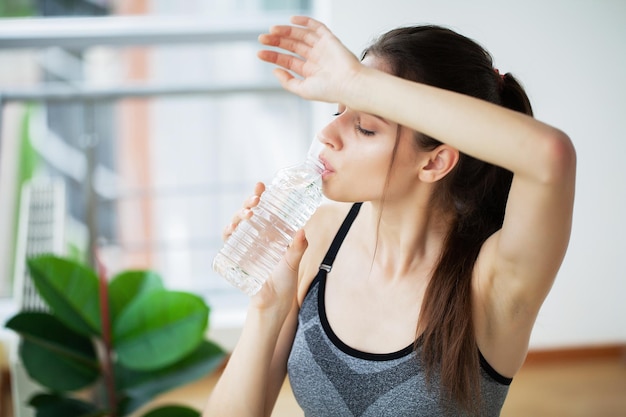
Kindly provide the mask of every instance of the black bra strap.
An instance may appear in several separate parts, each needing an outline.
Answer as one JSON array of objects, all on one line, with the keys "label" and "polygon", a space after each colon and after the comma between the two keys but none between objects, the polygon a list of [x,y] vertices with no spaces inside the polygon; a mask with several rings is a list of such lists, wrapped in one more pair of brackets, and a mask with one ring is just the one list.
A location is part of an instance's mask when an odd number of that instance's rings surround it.
[{"label": "black bra strap", "polygon": [[344,239],[347,234],[361,207],[362,203],[354,203],[333,240],[319,268],[327,273],[332,269],[332,266],[338,251],[342,244]]}]

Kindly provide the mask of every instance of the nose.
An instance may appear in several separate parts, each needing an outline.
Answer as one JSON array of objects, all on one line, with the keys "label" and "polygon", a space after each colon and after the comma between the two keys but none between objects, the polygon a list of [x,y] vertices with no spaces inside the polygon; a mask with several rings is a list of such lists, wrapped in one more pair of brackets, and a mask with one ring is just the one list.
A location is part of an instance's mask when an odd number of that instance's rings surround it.
[{"label": "nose", "polygon": [[324,127],[318,134],[318,138],[322,144],[329,147],[334,150],[340,150],[343,146],[340,133],[340,120],[341,116],[338,116]]}]

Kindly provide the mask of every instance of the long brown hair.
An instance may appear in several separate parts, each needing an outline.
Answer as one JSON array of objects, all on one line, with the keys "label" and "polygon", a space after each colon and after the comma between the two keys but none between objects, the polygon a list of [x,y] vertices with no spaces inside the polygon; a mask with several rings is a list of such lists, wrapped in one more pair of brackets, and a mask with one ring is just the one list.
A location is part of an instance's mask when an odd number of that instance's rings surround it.
[{"label": "long brown hair", "polygon": [[[484,241],[502,226],[506,203],[512,180],[512,172],[461,153],[457,166],[437,185],[431,201],[439,208],[454,213],[454,220],[449,230],[441,256],[434,270],[423,301],[417,330],[420,335],[421,354],[426,365],[427,379],[431,381],[434,374],[439,373],[442,401],[450,400],[471,414],[477,414],[480,402],[479,355],[476,343],[472,317],[471,278],[477,256]],[[531,105],[522,87],[511,74],[501,75],[494,67],[490,54],[474,41],[446,28],[429,25],[394,29],[379,37],[362,55],[375,55],[389,65],[393,74],[399,77],[468,95],[532,115]],[[431,150],[440,145],[440,141],[417,132],[415,138],[419,149]]]}]

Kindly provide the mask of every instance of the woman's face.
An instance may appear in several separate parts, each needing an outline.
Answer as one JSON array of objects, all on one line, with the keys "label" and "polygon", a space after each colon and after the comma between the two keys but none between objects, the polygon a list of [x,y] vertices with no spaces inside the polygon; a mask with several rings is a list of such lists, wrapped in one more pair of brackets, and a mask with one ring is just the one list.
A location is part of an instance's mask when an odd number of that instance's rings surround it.
[{"label": "woman's face", "polygon": [[[417,181],[417,167],[419,153],[414,144],[412,131],[395,123],[372,114],[355,111],[339,104],[335,119],[319,132],[319,139],[325,146],[320,156],[326,167],[323,176],[323,190],[326,197],[332,200],[349,202],[362,201],[373,201],[382,199],[384,190],[386,201],[401,197],[408,192],[407,187],[414,187]],[[383,61],[373,56],[367,56],[363,61],[364,65],[384,71],[388,70]],[[393,158],[399,128],[401,133],[398,139],[398,147]],[[385,184],[389,174],[389,184]]]}]

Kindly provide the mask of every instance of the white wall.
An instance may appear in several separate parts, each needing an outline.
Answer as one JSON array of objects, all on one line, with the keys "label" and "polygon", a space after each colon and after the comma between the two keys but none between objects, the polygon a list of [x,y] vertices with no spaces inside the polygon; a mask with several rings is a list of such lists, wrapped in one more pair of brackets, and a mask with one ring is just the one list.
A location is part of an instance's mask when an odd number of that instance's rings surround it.
[{"label": "white wall", "polygon": [[626,342],[626,221],[623,214],[626,210],[626,47],[626,2],[619,0],[528,0],[524,1],[488,0],[384,0],[321,0],[316,12],[350,49],[358,54],[376,34],[393,27],[408,24],[433,23],[447,26],[478,41],[491,52],[500,71],[515,73],[525,86],[533,104],[536,117],[565,131],[572,139],[578,152],[578,175],[574,225],[570,248],[556,282],[539,316],[531,342],[532,348],[541,348]]}]

